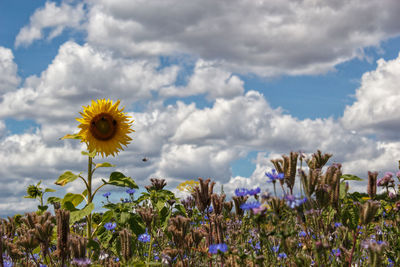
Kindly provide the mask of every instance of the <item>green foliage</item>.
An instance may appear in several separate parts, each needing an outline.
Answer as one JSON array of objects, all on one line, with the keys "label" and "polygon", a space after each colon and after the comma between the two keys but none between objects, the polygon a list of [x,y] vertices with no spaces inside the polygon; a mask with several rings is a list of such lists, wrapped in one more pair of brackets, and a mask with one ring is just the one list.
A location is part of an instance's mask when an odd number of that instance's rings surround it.
[{"label": "green foliage", "polygon": [[122,187],[126,187],[138,189],[139,188],[132,178],[128,177],[127,177],[123,174],[119,172],[112,172],[108,181],[102,180],[104,184],[117,186]]},{"label": "green foliage", "polygon": [[80,174],[76,175],[69,171],[67,171],[62,174],[62,176],[61,174],[55,183],[56,185],[65,186],[66,184],[71,182],[75,180],[79,177]]}]

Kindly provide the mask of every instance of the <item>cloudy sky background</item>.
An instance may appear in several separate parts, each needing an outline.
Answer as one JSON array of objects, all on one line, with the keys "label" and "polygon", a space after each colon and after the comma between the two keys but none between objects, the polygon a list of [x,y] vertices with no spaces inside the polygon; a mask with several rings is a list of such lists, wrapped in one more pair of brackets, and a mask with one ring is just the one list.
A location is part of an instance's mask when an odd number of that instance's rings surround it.
[{"label": "cloudy sky background", "polygon": [[[400,55],[400,2],[396,0],[271,0],[267,1],[221,0],[155,0],[149,1],[135,0],[35,1],[12,0],[0,2],[0,216],[34,210],[37,203],[22,198],[28,185],[36,183],[41,179],[46,186],[57,189],[54,180],[66,170],[84,171],[88,160],[79,153],[85,148],[75,140],[59,141],[59,137],[76,132],[78,112],[93,99],[102,98],[119,99],[134,120],[133,142],[116,158],[106,159],[118,165],[115,169],[97,173],[97,184],[109,171],[118,170],[133,178],[141,186],[146,185],[150,177],[166,178],[171,190],[184,180],[210,177],[222,184],[227,194],[240,186],[252,187],[259,186],[271,190],[264,173],[272,168],[270,160],[293,151],[312,153],[318,149],[334,155],[329,163],[341,162],[344,171],[365,178],[367,171],[396,171],[400,157]],[[84,186],[77,181],[64,189],[69,192],[79,192]],[[113,191],[111,199],[117,200],[124,195],[108,187],[103,191]],[[364,191],[365,183],[359,182],[352,187]],[[58,196],[66,192],[59,189]],[[103,200],[100,194],[96,202]]]}]

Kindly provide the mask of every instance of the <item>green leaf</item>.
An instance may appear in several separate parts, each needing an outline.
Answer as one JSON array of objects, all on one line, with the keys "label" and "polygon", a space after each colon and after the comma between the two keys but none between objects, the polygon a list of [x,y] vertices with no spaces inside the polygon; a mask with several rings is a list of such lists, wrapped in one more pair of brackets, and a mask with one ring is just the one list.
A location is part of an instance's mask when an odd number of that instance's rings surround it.
[{"label": "green leaf", "polygon": [[60,202],[61,204],[61,198],[57,197],[51,197],[47,198],[47,203],[48,203],[52,204],[56,202]]},{"label": "green leaf", "polygon": [[74,134],[70,135],[72,134],[68,134],[63,137],[59,138],[59,140],[70,139],[81,139],[81,136],[78,134]]},{"label": "green leaf", "polygon": [[48,206],[46,205],[42,206],[40,205],[39,204],[38,209],[43,212],[47,210],[48,208]]},{"label": "green leaf", "polygon": [[122,224],[126,224],[128,221],[130,217],[130,213],[126,212],[122,212],[120,218],[121,225]]},{"label": "green leaf", "polygon": [[100,163],[96,164],[95,168],[106,167],[113,167],[117,166],[110,163],[106,162],[102,163]]},{"label": "green leaf", "polygon": [[66,202],[64,202],[64,204],[62,206],[63,209],[71,211],[76,211],[79,209],[75,208],[75,206],[71,203],[73,202],[68,201]]},{"label": "green leaf", "polygon": [[96,156],[97,152],[95,149],[91,152],[83,151],[81,151],[82,156],[83,155],[88,156],[92,158],[94,158]]},{"label": "green leaf", "polygon": [[66,202],[71,202],[74,206],[75,207],[79,205],[84,199],[84,197],[80,194],[67,193],[62,200],[61,203],[62,207]]},{"label": "green leaf", "polygon": [[47,188],[46,187],[45,192],[56,192],[56,190],[55,189]]},{"label": "green leaf", "polygon": [[76,175],[69,171],[66,171],[65,173],[61,175],[55,183],[56,184],[62,186],[66,185],[66,184],[75,180],[79,177],[80,174]]},{"label": "green leaf", "polygon": [[90,240],[89,240],[87,244],[87,248],[91,249],[94,253],[93,257],[96,259],[98,259],[100,252],[100,247],[99,243],[95,241],[92,239]]},{"label": "green leaf", "polygon": [[92,212],[94,208],[94,204],[92,203],[91,203],[87,205],[82,209],[80,210],[72,211],[70,214],[70,224],[72,224],[77,221],[78,221],[84,217],[88,215]]},{"label": "green leaf", "polygon": [[186,217],[187,217],[186,211],[185,207],[181,204],[175,204],[174,208],[177,209],[180,214]]},{"label": "green leaf", "polygon": [[340,178],[344,180],[344,181],[348,180],[357,181],[363,181],[363,179],[358,177],[358,176],[353,175],[349,174],[345,174],[340,177]]},{"label": "green leaf", "polygon": [[[138,189],[139,188],[132,178],[128,177],[127,177],[123,174],[119,172],[112,172],[110,176],[110,180],[105,183],[108,184],[113,185],[121,187],[126,187]],[[104,183],[104,180],[103,181]]]},{"label": "green leaf", "polygon": [[165,202],[161,201],[158,201],[156,205],[157,210],[161,211],[161,209],[163,209],[165,205]]},{"label": "green leaf", "polygon": [[345,198],[347,193],[346,186],[346,182],[342,181],[340,184],[340,186],[339,195],[340,199],[344,199]]}]

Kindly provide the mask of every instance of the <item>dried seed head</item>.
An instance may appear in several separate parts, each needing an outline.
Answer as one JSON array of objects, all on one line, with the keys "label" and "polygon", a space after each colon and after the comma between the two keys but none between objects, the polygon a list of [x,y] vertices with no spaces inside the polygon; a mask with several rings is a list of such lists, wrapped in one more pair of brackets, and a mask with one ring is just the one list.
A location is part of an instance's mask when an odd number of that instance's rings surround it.
[{"label": "dried seed head", "polygon": [[221,214],[224,206],[224,201],[226,196],[225,194],[221,194],[220,196],[217,194],[212,194],[212,202],[215,215],[216,214]]},{"label": "dried seed head", "polygon": [[145,187],[148,192],[152,190],[157,190],[155,191],[161,190],[165,187],[167,183],[166,184],[165,179],[151,178],[150,181],[151,181],[151,185],[149,186],[145,186]]},{"label": "dried seed head", "polygon": [[233,205],[233,202],[231,201],[227,202],[224,202],[224,208],[226,211],[226,212],[230,213],[232,209]]},{"label": "dried seed head", "polygon": [[201,178],[199,178],[199,182],[200,184],[194,188],[194,193],[191,195],[195,198],[195,202],[198,209],[202,212],[209,208],[211,201],[211,196],[213,192],[213,188],[215,184],[215,182],[210,183],[210,179],[205,180],[205,181]]},{"label": "dried seed head", "polygon": [[368,171],[368,181],[367,192],[369,196],[371,199],[375,198],[376,194],[377,186],[377,180],[378,172],[372,172]]},{"label": "dried seed head", "polygon": [[362,205],[360,211],[360,215],[361,223],[365,225],[369,224],[374,218],[375,215],[379,208],[380,204],[380,202],[376,201],[371,201],[369,200]]},{"label": "dried seed head", "polygon": [[131,232],[127,229],[124,229],[119,233],[121,245],[121,253],[125,261],[129,261],[132,256],[132,236]]}]

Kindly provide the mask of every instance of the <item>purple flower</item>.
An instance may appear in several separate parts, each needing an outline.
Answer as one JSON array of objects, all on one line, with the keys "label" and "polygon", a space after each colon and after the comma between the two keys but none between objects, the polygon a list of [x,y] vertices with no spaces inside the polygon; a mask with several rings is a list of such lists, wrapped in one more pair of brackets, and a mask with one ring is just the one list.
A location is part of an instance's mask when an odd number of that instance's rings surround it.
[{"label": "purple flower", "polygon": [[128,190],[127,188],[126,193],[130,194],[134,194],[135,193],[135,189],[131,188],[129,189]]},{"label": "purple flower", "polygon": [[306,235],[307,235],[305,231],[301,231],[298,235],[300,236],[298,237],[306,237]]},{"label": "purple flower", "polygon": [[109,223],[105,223],[104,226],[106,229],[110,231],[110,230],[114,230],[116,227],[116,223],[114,222],[115,223],[107,222]]},{"label": "purple flower", "polygon": [[341,256],[341,252],[339,248],[335,249],[332,249],[332,253],[331,251],[332,255],[334,255],[336,257],[340,257]]},{"label": "purple flower", "polygon": [[111,192],[107,192],[103,194],[103,198],[104,197],[108,198],[111,194]]},{"label": "purple flower", "polygon": [[338,222],[337,221],[334,225],[336,228],[342,226],[342,223]]},{"label": "purple flower", "polygon": [[270,182],[274,183],[278,180],[283,180],[284,178],[284,173],[277,173],[275,169],[274,170],[273,168],[271,173],[267,173],[266,171],[265,175],[271,180],[267,181]]},{"label": "purple flower", "polygon": [[255,202],[245,203],[240,206],[241,209],[246,210],[255,209],[260,207],[261,205],[261,203],[257,201],[253,201]]},{"label": "purple flower", "polygon": [[248,191],[246,188],[238,188],[235,190],[235,194],[237,197],[246,196]]},{"label": "purple flower", "polygon": [[91,264],[91,260],[87,258],[81,258],[83,259],[75,258],[72,260],[72,264],[73,263],[79,266],[87,266]]},{"label": "purple flower", "polygon": [[286,200],[286,204],[292,209],[301,205],[307,201],[307,198],[299,198],[292,195],[286,195],[284,199]]},{"label": "purple flower", "polygon": [[283,252],[278,254],[278,259],[283,259],[287,258],[287,257],[286,253]]},{"label": "purple flower", "polygon": [[143,243],[147,243],[150,242],[151,237],[148,233],[148,232],[147,228],[145,232],[146,233],[139,235],[138,240],[139,241]]},{"label": "purple flower", "polygon": [[227,244],[223,243],[219,244],[211,244],[209,247],[209,253],[213,254],[217,254],[218,252],[219,251],[223,253],[225,253],[228,249],[228,248]]},{"label": "purple flower", "polygon": [[276,253],[280,250],[279,249],[280,245],[276,245],[278,246],[273,246],[272,249],[273,252]]},{"label": "purple flower", "polygon": [[260,187],[256,187],[258,188],[252,189],[247,191],[247,194],[253,196],[259,194],[261,191]]}]

